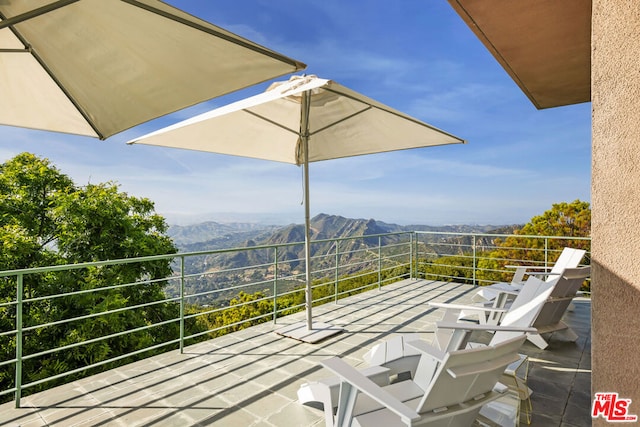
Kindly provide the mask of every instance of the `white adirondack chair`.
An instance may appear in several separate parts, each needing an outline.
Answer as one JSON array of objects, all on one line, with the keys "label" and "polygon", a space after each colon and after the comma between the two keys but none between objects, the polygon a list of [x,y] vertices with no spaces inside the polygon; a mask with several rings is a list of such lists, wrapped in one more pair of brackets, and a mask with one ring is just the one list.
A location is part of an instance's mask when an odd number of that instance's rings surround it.
[{"label": "white adirondack chair", "polygon": [[[333,426],[334,418],[339,400],[340,384],[340,378],[336,376],[321,379],[316,381],[312,381],[301,384],[297,392],[298,402],[324,411],[325,423],[327,427]],[[366,377],[377,385],[382,387],[390,384],[390,369],[382,366],[371,366],[359,370],[360,374]]]},{"label": "white adirondack chair", "polygon": [[[497,308],[480,305],[451,304],[447,303],[428,303],[433,307],[445,309],[441,321],[437,323],[437,327],[432,345],[440,350],[445,351],[460,349],[466,346],[473,331],[484,331],[495,332],[490,344],[493,345],[512,337],[526,333],[531,333],[535,334],[537,330],[532,327],[543,307],[552,293],[556,282],[546,282],[532,276],[528,278],[527,282],[508,308],[504,307]],[[397,335],[374,346],[363,356],[369,366],[380,366],[390,369],[389,375],[401,375],[405,373],[413,377],[417,365],[418,355],[408,344],[416,338],[406,335]],[[498,313],[503,315],[501,325],[493,324],[481,325],[469,322],[458,322],[458,318],[461,311],[470,312],[479,312],[481,318],[487,313]]]},{"label": "white adirondack chair", "polygon": [[[526,332],[534,334],[538,331],[532,326],[554,289],[556,282],[545,282],[531,275],[509,308],[496,308],[474,305],[431,303],[432,306],[445,309],[442,319],[438,324],[433,344],[442,349],[452,349],[466,347],[477,347],[481,344],[468,342],[470,335],[473,331],[496,331],[489,344],[494,345]],[[397,336],[372,348],[364,357],[370,364],[385,367],[400,377],[414,377],[417,366],[417,356],[410,351],[411,347],[402,336]],[[518,376],[518,370],[526,359],[525,355],[519,355],[519,360],[507,366],[500,380],[517,392],[524,405],[525,413],[529,416],[531,409],[531,389],[527,386],[526,379]],[[518,418],[517,409],[495,402],[484,406],[479,416],[509,423]],[[457,321],[461,311],[471,311],[480,311],[480,318],[490,318],[494,314],[504,315],[501,326]],[[404,354],[398,355],[402,350]]]},{"label": "white adirondack chair", "polygon": [[552,281],[558,277],[565,269],[577,267],[587,251],[584,250],[565,247],[558,258],[552,268],[541,266],[506,266],[510,268],[515,268],[514,274],[510,283],[500,282],[490,285],[481,287],[473,298],[478,302],[486,301],[493,301],[502,291],[509,291],[518,292],[525,283],[524,279],[525,275],[532,276],[532,275],[547,281]]},{"label": "white adirondack chair", "polygon": [[[530,327],[553,287],[553,283],[546,283],[532,276],[510,309],[501,308],[496,310],[503,312],[508,312],[503,325],[484,326],[470,323],[457,324],[457,310],[468,306],[451,305],[445,313],[430,346],[438,351],[451,351],[465,348],[473,330],[497,330],[490,344],[497,344],[510,338],[522,335],[526,332],[535,332],[536,330]],[[421,353],[415,349],[415,343],[416,339],[402,335],[397,335],[373,347],[363,357],[369,366],[359,372],[380,386],[389,385],[391,380],[415,378]],[[298,399],[300,403],[319,408],[324,408],[326,425],[331,426],[338,403],[339,388],[340,380],[336,377],[327,378],[302,384],[298,391]]]},{"label": "white adirondack chair", "polygon": [[576,341],[578,336],[571,328],[562,321],[563,317],[584,281],[590,276],[590,266],[565,269],[561,277],[556,284],[553,291],[545,303],[532,326],[538,331],[535,333],[528,333],[527,339],[543,350],[549,345],[542,335],[557,333],[563,334],[565,338],[570,341]]},{"label": "white adirondack chair", "polygon": [[496,345],[445,352],[437,350],[423,341],[416,341],[407,343],[420,353],[420,361],[414,378],[381,387],[337,357],[322,362],[323,366],[333,372],[340,380],[340,392],[337,411],[334,422],[326,427],[342,426],[377,427],[410,426],[472,426],[483,405],[501,397],[500,393],[494,389],[506,367],[518,359],[517,351],[525,339],[522,334]]},{"label": "white adirondack chair", "polygon": [[[567,268],[552,280],[544,282],[552,286],[546,297],[540,306],[537,314],[533,319],[531,325],[536,331],[527,333],[527,339],[541,349],[547,348],[548,343],[541,335],[556,332],[564,334],[565,338],[570,341],[575,341],[578,337],[572,329],[561,320],[583,283],[590,276],[590,265],[585,267]],[[430,303],[438,307],[450,307],[446,315],[449,321],[455,314],[463,310],[467,313],[474,311],[498,313],[507,313],[503,318],[479,315],[480,319],[487,319],[487,323],[496,323],[500,325],[511,324],[511,317],[507,318],[511,309],[507,306],[503,308],[497,307],[486,307],[482,304],[466,306]],[[531,275],[522,290],[514,294],[517,296],[510,307],[520,306],[519,301],[525,301],[522,296],[523,292],[527,291],[528,298],[528,283],[533,280],[541,282]]]}]

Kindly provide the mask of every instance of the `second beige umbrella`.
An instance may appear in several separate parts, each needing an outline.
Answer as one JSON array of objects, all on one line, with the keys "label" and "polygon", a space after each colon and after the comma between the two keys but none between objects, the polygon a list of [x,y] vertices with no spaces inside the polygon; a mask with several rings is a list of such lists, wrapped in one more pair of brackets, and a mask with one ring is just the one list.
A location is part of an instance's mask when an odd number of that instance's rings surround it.
[{"label": "second beige umbrella", "polygon": [[128,142],[225,154],[283,162],[304,166],[305,207],[306,315],[306,324],[287,332],[290,336],[311,342],[320,340],[333,331],[325,325],[315,326],[312,321],[312,298],[310,264],[309,162],[319,161],[360,155],[431,146],[464,143],[461,139],[349,89],[335,82],[313,76],[293,76],[289,81],[274,83],[263,93],[211,111]]}]

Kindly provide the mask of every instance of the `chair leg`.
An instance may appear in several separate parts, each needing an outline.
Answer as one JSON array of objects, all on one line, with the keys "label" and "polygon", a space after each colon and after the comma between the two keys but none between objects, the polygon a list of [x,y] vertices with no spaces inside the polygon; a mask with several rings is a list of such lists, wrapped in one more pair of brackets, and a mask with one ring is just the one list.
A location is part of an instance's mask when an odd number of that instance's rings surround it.
[{"label": "chair leg", "polygon": [[545,349],[548,345],[548,344],[542,336],[538,334],[527,334],[527,339],[532,343],[541,349]]},{"label": "chair leg", "polygon": [[528,425],[531,423],[532,407],[531,397],[532,391],[528,386],[529,360],[528,356],[520,354],[520,360],[515,362],[508,366],[500,381],[509,387],[513,392],[517,393],[520,402],[518,408],[518,412],[516,421],[516,425],[520,425],[520,421],[523,417]]},{"label": "chair leg", "polygon": [[567,328],[561,331],[560,331],[563,335],[563,336],[567,341],[576,342],[579,337],[571,328],[567,327]]},{"label": "chair leg", "polygon": [[528,425],[531,424],[532,408],[532,404],[530,394],[527,398],[522,400],[522,404],[524,405],[524,409],[523,410],[526,422]]}]

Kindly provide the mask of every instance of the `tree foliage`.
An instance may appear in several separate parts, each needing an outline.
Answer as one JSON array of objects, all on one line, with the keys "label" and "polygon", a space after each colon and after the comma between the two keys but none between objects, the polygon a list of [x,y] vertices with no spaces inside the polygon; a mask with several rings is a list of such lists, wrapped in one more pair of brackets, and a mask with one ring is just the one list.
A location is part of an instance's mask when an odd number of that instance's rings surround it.
[{"label": "tree foliage", "polygon": [[578,200],[569,203],[565,202],[553,204],[551,209],[544,212],[542,215],[535,216],[517,233],[524,235],[541,235],[556,236],[579,237],[589,237],[591,229],[591,212],[590,203]]},{"label": "tree foliage", "polygon": [[460,283],[472,283],[473,271],[473,258],[470,256],[444,256],[426,263],[422,266],[422,272],[427,280],[439,280],[443,281],[450,280]]},{"label": "tree foliage", "polygon": [[222,310],[217,310],[212,313],[207,313],[205,309],[191,308],[191,311],[196,312],[200,311],[205,313],[198,317],[198,322],[201,328],[212,332],[208,335],[215,337],[243,329],[247,327],[268,321],[267,315],[273,313],[273,301],[266,296],[263,292],[256,292],[251,294],[240,291],[236,297],[231,299],[229,307]]},{"label": "tree foliage", "polygon": [[[166,234],[167,226],[163,218],[155,213],[153,203],[148,199],[129,196],[112,183],[93,184],[78,186],[47,160],[28,153],[23,153],[0,165],[0,265],[6,270],[175,253],[176,248]],[[164,301],[164,279],[171,274],[170,260],[155,261],[92,267],[55,272],[24,275],[23,296],[26,300],[57,294],[84,291],[83,293],[48,299],[26,301],[23,306],[23,327],[32,329],[26,332],[23,341],[23,354],[27,356],[46,349],[71,346],[57,353],[25,360],[23,370],[25,383],[98,362],[123,354],[146,348],[171,336],[178,337],[177,324],[163,325],[97,342],[83,343],[94,338],[129,331],[164,320],[178,317],[178,307]],[[0,302],[16,301],[16,277],[0,277]],[[0,324],[5,331],[17,328],[15,306],[0,307]],[[0,343],[0,361],[15,358],[15,340],[3,339]],[[0,389],[11,387],[13,365],[5,365],[0,376]],[[111,313],[82,320],[60,321],[107,312]],[[158,303],[132,310],[118,310],[150,302]],[[119,284],[132,284],[115,290],[109,287]],[[44,327],[38,325],[60,322]]]},{"label": "tree foliage", "polygon": [[[572,237],[589,237],[591,229],[591,211],[589,202],[577,200],[570,203],[565,202],[553,204],[551,209],[533,218],[512,236],[495,241],[497,248],[484,256],[477,265],[480,270],[478,279],[489,282],[510,280],[513,270],[504,272],[505,264],[521,263],[525,264],[537,263],[542,266],[546,260],[551,266],[560,254],[562,249],[567,246],[580,249],[590,249],[590,241],[586,239],[572,239]],[[563,236],[567,239],[551,239],[547,240],[529,236]],[[582,262],[589,264],[588,258]]]},{"label": "tree foliage", "polygon": [[[491,242],[492,248],[478,249],[475,254],[477,265],[473,267],[473,257],[470,249],[456,256],[447,254],[431,259],[424,259],[419,262],[420,270],[424,277],[439,280],[452,280],[463,283],[475,282],[481,285],[485,285],[500,281],[510,281],[514,270],[506,267],[506,265],[522,264],[535,265],[553,264],[565,246],[590,250],[590,240],[581,238],[590,236],[591,209],[588,202],[576,200],[570,203],[565,202],[553,204],[551,209],[538,216],[534,216],[528,223],[514,232],[515,236],[510,236],[503,239],[497,238]],[[456,242],[456,247],[468,247],[472,244]],[[551,238],[545,240],[542,236],[565,237],[561,239]],[[591,261],[586,258],[581,262],[588,265]],[[587,284],[582,290],[589,290]]]}]

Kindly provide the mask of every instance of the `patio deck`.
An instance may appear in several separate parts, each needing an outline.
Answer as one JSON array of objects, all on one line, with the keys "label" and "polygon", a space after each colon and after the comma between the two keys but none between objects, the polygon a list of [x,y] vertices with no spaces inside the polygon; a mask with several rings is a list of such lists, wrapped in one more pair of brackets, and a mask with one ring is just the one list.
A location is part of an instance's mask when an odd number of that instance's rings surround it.
[{"label": "patio deck", "polygon": [[[303,320],[304,313],[279,319],[277,325],[267,323],[185,348],[184,354],[173,351],[23,398],[21,409],[15,409],[13,401],[0,406],[0,425],[25,427],[48,426],[199,426],[209,425],[232,426],[323,426],[324,422],[322,411],[300,405],[295,392],[303,382],[329,376],[317,363],[336,354],[355,366],[362,363],[362,354],[373,344],[393,333],[416,334],[430,341],[440,313],[428,307],[427,301],[469,302],[473,286],[411,279],[383,287],[383,291],[371,291],[313,309],[314,319],[342,327],[346,330],[318,344],[307,344],[277,335],[273,329]],[[576,343],[553,340],[547,350],[542,351],[527,342],[520,351],[530,355],[529,386],[534,390],[532,426],[591,426],[590,353],[590,301],[577,299],[574,311],[566,314],[565,320],[581,336]],[[488,339],[488,333],[475,337],[480,341]]]}]

